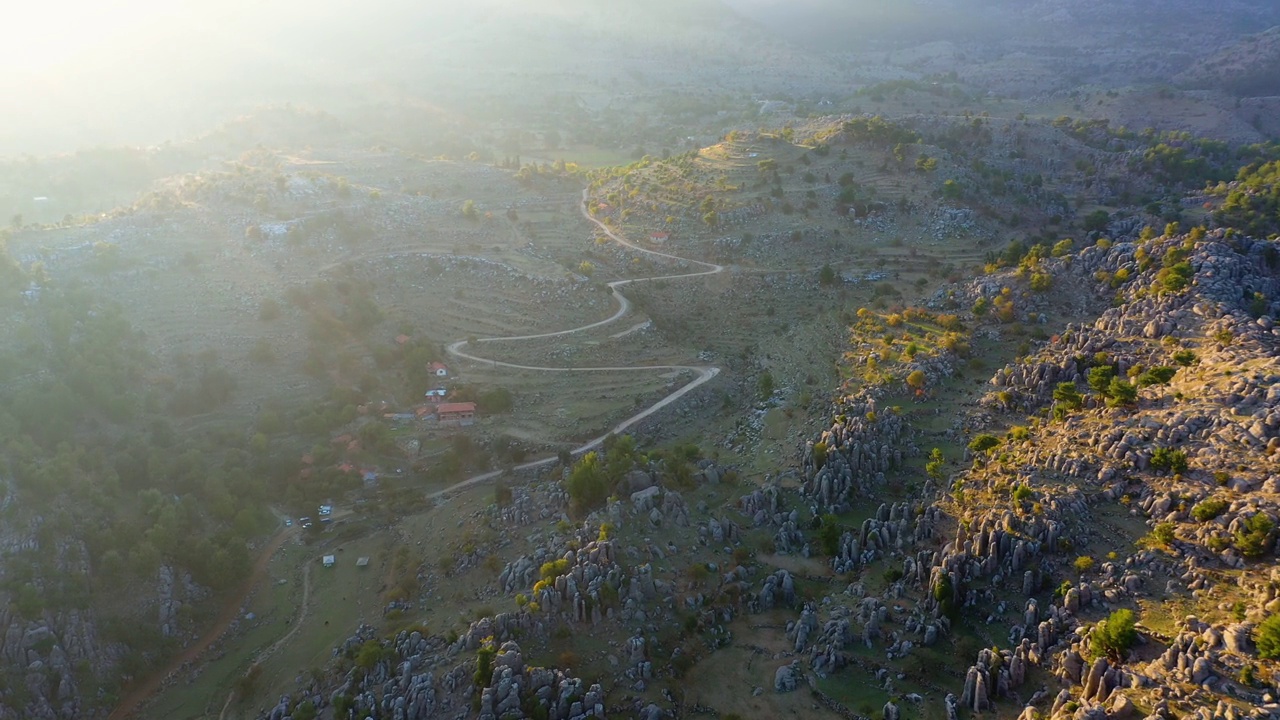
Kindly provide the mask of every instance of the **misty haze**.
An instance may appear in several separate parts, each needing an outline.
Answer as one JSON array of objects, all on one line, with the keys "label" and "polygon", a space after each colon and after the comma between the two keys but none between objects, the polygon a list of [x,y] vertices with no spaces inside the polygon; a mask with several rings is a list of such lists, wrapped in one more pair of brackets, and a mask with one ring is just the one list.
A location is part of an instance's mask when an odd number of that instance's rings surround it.
[{"label": "misty haze", "polygon": [[1264,0],[467,0],[51,0],[8,8],[0,40],[0,720],[562,720],[695,717],[890,720],[1236,720],[1280,717],[1280,4]]}]

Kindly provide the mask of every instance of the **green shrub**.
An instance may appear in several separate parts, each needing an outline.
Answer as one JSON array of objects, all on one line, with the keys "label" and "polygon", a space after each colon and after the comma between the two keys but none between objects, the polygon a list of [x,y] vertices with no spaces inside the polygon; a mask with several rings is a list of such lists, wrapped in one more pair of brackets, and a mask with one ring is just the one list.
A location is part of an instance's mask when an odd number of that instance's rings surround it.
[{"label": "green shrub", "polygon": [[772,396],[775,389],[775,385],[774,380],[770,372],[766,369],[760,376],[757,383],[757,389],[760,399],[767,400]]},{"label": "green shrub", "polygon": [[1203,501],[1194,506],[1192,510],[1192,515],[1198,522],[1206,522],[1215,518],[1222,514],[1227,509],[1228,503],[1224,500],[1211,498]]},{"label": "green shrub", "polygon": [[939,608],[943,615],[954,618],[957,613],[957,609],[953,601],[954,589],[948,574],[943,573],[939,577],[939,582],[933,587],[933,598],[938,604]]},{"label": "green shrub", "polygon": [[1137,380],[1138,387],[1146,387],[1154,385],[1162,385],[1168,383],[1176,373],[1178,369],[1168,366],[1159,366],[1150,369],[1140,375]]},{"label": "green shrub", "polygon": [[825,464],[827,458],[828,446],[823,442],[818,442],[813,447],[813,459],[815,470],[820,470]]},{"label": "green shrub", "polygon": [[1194,270],[1189,262],[1183,261],[1161,269],[1157,274],[1156,278],[1163,288],[1171,292],[1175,292],[1186,288],[1194,274]]},{"label": "green shrub", "polygon": [[1109,386],[1115,375],[1115,370],[1110,364],[1091,368],[1088,373],[1088,385],[1096,392],[1102,394],[1107,394]]},{"label": "green shrub", "polygon": [[384,647],[376,640],[369,640],[362,645],[356,655],[355,661],[355,665],[363,670],[370,671],[380,662],[391,659],[395,653]]},{"label": "green shrub", "polygon": [[1257,558],[1263,556],[1271,549],[1275,527],[1275,523],[1264,513],[1259,512],[1249,519],[1235,534],[1235,547],[1247,558]]},{"label": "green shrub", "polygon": [[473,676],[473,683],[478,688],[488,687],[491,682],[494,669],[493,663],[496,655],[496,649],[491,645],[487,644],[477,649],[477,657],[476,670]]},{"label": "green shrub", "polygon": [[1113,377],[1108,385],[1107,398],[1106,404],[1110,407],[1118,407],[1131,405],[1136,402],[1137,394],[1137,387],[1130,383],[1117,377]]},{"label": "green shrub", "polygon": [[1171,522],[1161,522],[1156,525],[1152,532],[1149,533],[1138,541],[1139,546],[1150,548],[1166,548],[1172,545],[1175,539],[1175,532],[1176,526]]},{"label": "green shrub", "polygon": [[991,449],[999,445],[1001,441],[996,436],[989,434],[980,434],[973,439],[968,445],[968,449],[974,453],[981,453]]},{"label": "green shrub", "polygon": [[1015,502],[1020,503],[1029,500],[1033,497],[1033,492],[1027,485],[1019,485],[1014,490],[1012,494],[1012,498]]},{"label": "green shrub", "polygon": [[554,580],[557,576],[562,575],[567,573],[569,569],[568,559],[561,558],[554,561],[550,561],[543,564],[540,568],[540,575],[543,580]]},{"label": "green shrub", "polygon": [[1163,447],[1159,447],[1154,450],[1150,459],[1150,468],[1159,471],[1170,471],[1175,474],[1187,472],[1188,466],[1186,452]]},{"label": "green shrub", "polygon": [[1090,636],[1091,649],[1096,657],[1106,657],[1114,663],[1122,662],[1125,654],[1136,638],[1136,617],[1130,609],[1120,609],[1112,613],[1108,618],[1096,624]]},{"label": "green shrub", "polygon": [[926,472],[930,478],[937,480],[941,479],[943,475],[944,456],[939,448],[933,448],[925,467]]},{"label": "green shrub", "polygon": [[1256,627],[1254,634],[1254,639],[1258,649],[1259,658],[1268,659],[1280,659],[1280,613],[1269,617]]},{"label": "green shrub", "polygon": [[1083,403],[1083,399],[1076,388],[1075,384],[1071,382],[1058,383],[1053,392],[1053,399],[1065,407],[1071,409],[1077,409],[1081,407]]},{"label": "green shrub", "polygon": [[832,514],[826,514],[821,517],[821,525],[818,535],[819,543],[824,553],[829,556],[838,555],[840,539],[843,533],[843,529],[840,525],[836,516]]}]

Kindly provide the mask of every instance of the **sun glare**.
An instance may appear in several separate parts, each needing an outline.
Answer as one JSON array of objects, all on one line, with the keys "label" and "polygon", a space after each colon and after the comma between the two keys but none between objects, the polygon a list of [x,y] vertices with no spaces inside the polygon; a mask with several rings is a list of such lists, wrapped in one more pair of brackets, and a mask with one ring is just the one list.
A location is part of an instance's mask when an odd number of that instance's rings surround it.
[{"label": "sun glare", "polygon": [[50,2],[20,4],[10,8],[0,31],[0,64],[9,72],[26,74],[47,72],[64,66],[86,52],[117,42],[134,30],[149,26],[157,15],[166,14],[173,4],[155,0],[126,0],[122,2],[101,2],[94,0],[54,0]]},{"label": "sun glare", "polygon": [[204,30],[202,20],[231,6],[241,6],[240,2],[221,3],[209,0],[50,0],[46,2],[16,4],[0,15],[0,67],[8,80],[75,70],[78,61],[128,52],[132,43],[144,41],[149,35],[177,27],[185,27],[197,41]]}]

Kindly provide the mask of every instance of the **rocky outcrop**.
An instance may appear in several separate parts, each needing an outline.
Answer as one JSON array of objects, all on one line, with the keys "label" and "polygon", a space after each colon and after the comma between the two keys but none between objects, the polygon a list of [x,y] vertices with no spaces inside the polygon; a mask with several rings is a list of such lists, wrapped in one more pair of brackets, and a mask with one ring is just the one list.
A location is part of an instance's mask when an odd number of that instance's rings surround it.
[{"label": "rocky outcrop", "polygon": [[884,473],[901,466],[904,456],[904,446],[909,439],[910,429],[903,417],[888,409],[877,411],[875,402],[869,398],[866,402],[845,407],[830,428],[805,446],[802,463],[807,479],[802,490],[821,512],[841,513],[848,510],[854,501],[873,486],[884,482]]}]

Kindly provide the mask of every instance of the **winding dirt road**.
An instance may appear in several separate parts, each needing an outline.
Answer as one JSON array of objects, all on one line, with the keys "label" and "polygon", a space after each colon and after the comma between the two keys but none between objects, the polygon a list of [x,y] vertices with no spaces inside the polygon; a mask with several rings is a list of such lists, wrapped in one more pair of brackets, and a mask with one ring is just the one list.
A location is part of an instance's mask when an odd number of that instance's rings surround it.
[{"label": "winding dirt road", "polygon": [[[298,529],[292,528],[278,533],[260,554],[252,572],[233,599],[228,599],[219,618],[197,643],[191,646],[160,670],[133,686],[107,720],[123,720],[132,716],[141,705],[157,693],[169,678],[190,663],[197,661],[208,648],[221,637],[237,616],[244,601],[266,574],[268,563],[275,553]],[[570,452],[577,456],[600,446],[609,435],[619,433],[665,408],[718,375],[721,370],[716,366],[664,365],[586,367],[549,367],[514,364],[476,356],[462,350],[469,342],[462,339],[449,345],[446,350],[452,356],[495,367],[548,372],[599,372],[690,371],[697,375],[694,379],[652,405],[618,423],[608,433],[592,439]],[[630,312],[633,304],[618,288],[637,283],[707,276],[724,272],[725,266],[685,258],[641,247],[623,238],[587,213],[588,190],[584,190],[580,210],[583,216],[602,230],[611,240],[640,253],[704,267],[703,271],[612,281],[607,286],[618,305],[617,311],[606,319],[575,328],[552,332],[518,336],[478,338],[475,344],[525,341],[581,333],[616,322]],[[304,592],[300,615],[289,632],[256,658],[260,661],[271,655],[304,625],[309,597],[309,566],[304,571]],[[497,470],[472,477],[428,495],[426,499],[434,499],[499,477],[505,470]],[[552,456],[515,466],[514,470],[525,470],[555,464],[559,457]],[[220,718],[224,717],[233,699],[233,693],[224,704]]]},{"label": "winding dirt road", "polygon": [[[471,350],[469,341],[461,340],[448,345],[446,350],[452,356],[495,367],[548,372],[586,372],[691,371],[697,375],[694,379],[656,403],[617,424],[608,433],[592,439],[571,452],[575,455],[587,452],[601,445],[609,435],[621,433],[632,426],[675,402],[685,395],[717,376],[721,369],[711,366],[667,365],[582,367],[553,367],[525,365],[503,362],[477,356],[464,351],[463,346]],[[590,215],[587,209],[588,190],[584,190],[579,209],[584,218],[597,226],[614,242],[638,252],[657,257],[691,263],[708,269],[702,271],[613,281],[607,286],[618,305],[617,311],[606,319],[571,329],[536,334],[475,339],[475,344],[512,342],[548,338],[583,332],[611,324],[630,313],[632,303],[618,288],[636,283],[708,276],[724,272],[725,266],[685,258],[641,247],[627,240]],[[429,500],[494,479],[504,473],[503,469],[478,475],[428,495]],[[555,464],[559,459],[553,456],[515,466],[514,470],[524,470]]]}]

